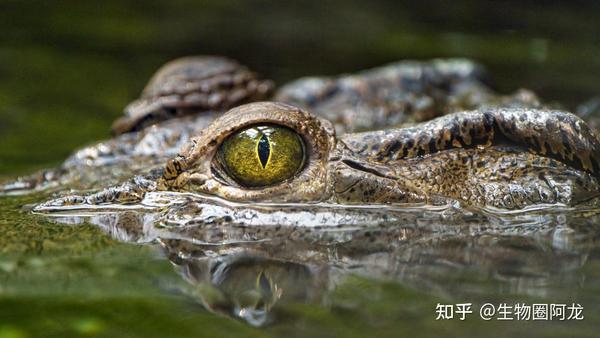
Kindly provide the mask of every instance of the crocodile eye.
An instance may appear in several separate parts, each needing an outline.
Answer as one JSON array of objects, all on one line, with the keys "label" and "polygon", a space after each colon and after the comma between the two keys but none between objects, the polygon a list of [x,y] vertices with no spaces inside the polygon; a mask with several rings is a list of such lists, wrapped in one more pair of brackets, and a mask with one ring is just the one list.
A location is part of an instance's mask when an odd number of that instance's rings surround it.
[{"label": "crocodile eye", "polygon": [[222,143],[218,152],[218,159],[227,174],[241,185],[249,187],[262,187],[276,184],[293,177],[303,166],[305,155],[305,149],[303,141],[296,132],[286,127],[274,125],[255,125],[240,131],[230,136]]}]

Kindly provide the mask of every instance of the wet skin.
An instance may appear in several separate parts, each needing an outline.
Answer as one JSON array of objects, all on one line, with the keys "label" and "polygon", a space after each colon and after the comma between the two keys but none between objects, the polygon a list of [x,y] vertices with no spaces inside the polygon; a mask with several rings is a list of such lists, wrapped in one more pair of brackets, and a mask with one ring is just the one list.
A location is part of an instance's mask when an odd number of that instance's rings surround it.
[{"label": "wet skin", "polygon": [[[148,192],[170,191],[212,195],[234,202],[315,203],[362,205],[377,204],[401,205],[406,204],[446,205],[456,203],[468,207],[515,209],[547,204],[574,205],[591,200],[598,195],[600,147],[597,138],[584,121],[569,113],[542,108],[534,95],[526,92],[504,97],[492,94],[481,82],[479,67],[466,61],[435,61],[431,63],[400,63],[354,75],[331,79],[308,78],[286,85],[275,97],[307,108],[274,102],[261,102],[239,105],[220,115],[220,109],[267,96],[272,85],[233,61],[211,57],[183,59],[167,65],[155,75],[139,100],[128,106],[126,116],[115,123],[113,133],[128,132],[110,141],[77,152],[56,175],[68,176],[69,168],[87,165],[95,168],[91,173],[92,186],[99,193],[62,197],[41,205],[39,209],[78,206],[140,203]],[[408,127],[353,133],[347,131],[363,128],[363,120],[372,121],[369,128],[426,120],[437,115],[445,115]],[[138,172],[143,174],[104,190],[96,181],[113,183]],[[167,160],[174,146],[182,143],[187,144],[173,159]],[[144,156],[131,149],[145,144]],[[452,113],[474,105],[476,110]],[[318,117],[305,109],[320,112]],[[164,137],[170,133],[176,141]]]},{"label": "wet skin", "polygon": [[[234,201],[291,202],[317,202],[367,204],[373,203],[388,204],[410,203],[447,204],[451,199],[472,206],[488,206],[510,209],[527,207],[531,205],[559,203],[573,205],[599,195],[597,178],[600,160],[600,145],[596,137],[583,121],[570,113],[529,109],[493,109],[451,114],[414,127],[336,136],[331,123],[292,106],[278,103],[265,102],[245,105],[232,109],[201,133],[183,153],[168,163],[157,185],[158,189],[206,193]],[[305,142],[306,162],[301,171],[271,185],[249,187],[228,176],[227,170],[220,169],[214,158],[224,141],[245,127],[266,124],[281,125],[297,132]]]},{"label": "wet skin", "polygon": [[61,190],[67,187],[75,189],[99,189],[122,181],[137,174],[143,174],[152,169],[162,167],[167,160],[175,156],[183,146],[228,109],[244,103],[269,98],[301,107],[330,121],[338,133],[390,128],[423,121],[452,112],[489,106],[522,107],[540,107],[540,103],[533,93],[523,90],[507,96],[497,95],[484,84],[485,73],[482,67],[470,61],[461,59],[436,60],[428,62],[402,61],[354,74],[335,77],[308,77],[286,84],[273,94],[273,83],[260,77],[235,61],[219,57],[187,57],[170,62],[158,70],[144,90],[141,97],[127,106],[124,115],[113,124],[113,138],[78,150],[58,168],[43,171],[0,186],[0,194],[18,194],[47,189]]},{"label": "wet skin", "polygon": [[[260,102],[240,106],[229,111],[217,119],[161,170],[89,196],[71,196],[48,202],[45,207],[141,202],[147,192],[164,191],[190,192],[217,196],[229,201],[241,202],[357,204],[414,204],[445,205],[458,202],[465,206],[518,209],[530,206],[551,204],[576,205],[594,198],[599,192],[597,179],[600,150],[598,139],[582,120],[566,112],[518,108],[500,108],[450,114],[413,127],[361,133],[347,133],[337,138],[332,124],[296,107],[275,102]],[[297,151],[289,152],[273,147],[266,156],[284,157],[294,169],[283,171],[283,177],[251,184],[231,174],[235,167],[248,165],[246,159],[256,153],[255,165],[250,167],[253,176],[270,176],[272,168],[261,163],[258,141],[249,140],[248,153],[236,158],[241,149],[222,148],[233,138],[250,129],[263,126],[277,126],[297,135],[303,144],[301,156]],[[233,152],[231,163],[221,163],[222,151]]]}]

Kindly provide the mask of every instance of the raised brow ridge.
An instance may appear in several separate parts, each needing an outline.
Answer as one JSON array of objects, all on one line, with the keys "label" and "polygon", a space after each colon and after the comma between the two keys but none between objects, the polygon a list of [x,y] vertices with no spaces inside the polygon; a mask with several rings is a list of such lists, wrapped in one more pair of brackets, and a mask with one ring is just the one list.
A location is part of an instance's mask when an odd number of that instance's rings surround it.
[{"label": "raised brow ridge", "polygon": [[585,122],[578,117],[567,112],[531,109],[498,108],[481,111],[454,113],[408,128],[343,135],[342,139],[357,155],[374,159],[383,162],[406,158],[412,158],[454,148],[471,148],[479,146],[486,146],[512,144],[524,147],[533,153],[558,160],[574,168],[586,171],[597,177],[600,176],[600,143],[594,133]]}]

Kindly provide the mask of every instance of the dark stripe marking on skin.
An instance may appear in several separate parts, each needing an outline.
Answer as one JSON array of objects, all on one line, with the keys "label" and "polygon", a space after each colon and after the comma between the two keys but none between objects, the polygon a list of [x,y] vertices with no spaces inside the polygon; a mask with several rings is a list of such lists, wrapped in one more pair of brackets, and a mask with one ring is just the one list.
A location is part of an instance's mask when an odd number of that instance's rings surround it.
[{"label": "dark stripe marking on skin", "polygon": [[600,177],[600,143],[586,123],[575,115],[566,112],[529,109],[496,109],[479,112],[466,112],[447,115],[414,127],[344,135],[340,138],[356,155],[369,158],[380,162],[384,162],[406,158],[412,158],[454,148],[488,147],[493,145],[521,147],[533,153],[558,160],[574,168],[588,172],[596,177]]}]

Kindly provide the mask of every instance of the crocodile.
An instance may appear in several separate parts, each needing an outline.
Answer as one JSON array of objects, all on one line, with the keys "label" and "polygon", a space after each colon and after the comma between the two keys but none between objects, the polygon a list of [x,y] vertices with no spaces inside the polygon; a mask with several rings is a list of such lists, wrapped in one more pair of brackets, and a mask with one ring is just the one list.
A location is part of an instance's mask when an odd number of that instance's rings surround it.
[{"label": "crocodile", "polygon": [[[211,311],[261,326],[272,322],[278,308],[290,302],[323,304],[349,274],[370,278],[398,280],[452,294],[463,291],[451,288],[462,283],[448,283],[449,275],[459,279],[464,268],[473,267],[500,278],[531,295],[554,291],[549,280],[558,271],[571,271],[585,265],[590,237],[580,234],[597,222],[597,206],[600,146],[596,133],[578,116],[541,102],[534,93],[523,89],[509,95],[499,95],[489,87],[482,67],[467,60],[404,61],[349,75],[304,78],[288,83],[273,93],[274,85],[232,60],[214,57],[198,57],[176,60],[159,70],[141,95],[112,126],[113,138],[76,151],[60,168],[47,170],[4,185],[1,191],[6,194],[54,189],[53,199],[36,205],[32,210],[62,224],[93,223],[117,240],[133,243],[157,243],[187,283],[186,292]],[[580,215],[569,214],[569,225],[584,224],[576,231],[564,225],[564,212],[581,206]],[[580,281],[570,273],[569,284],[577,285]]]},{"label": "crocodile", "polygon": [[292,81],[274,92],[274,81],[265,79],[234,60],[213,56],[183,57],[167,63],[157,71],[143,91],[141,96],[126,106],[124,115],[113,123],[112,138],[76,150],[60,167],[40,171],[0,185],[0,195],[21,194],[42,190],[57,191],[68,186],[73,189],[97,189],[104,185],[117,183],[127,178],[160,166],[179,151],[193,137],[229,109],[244,103],[270,99],[299,106],[331,121],[339,134],[409,125],[453,112],[487,106],[522,107],[542,107],[535,93],[523,89],[509,95],[497,95],[487,84],[487,75],[482,66],[465,59],[440,59],[429,61],[400,61],[353,74],[325,77],[307,77]]}]

